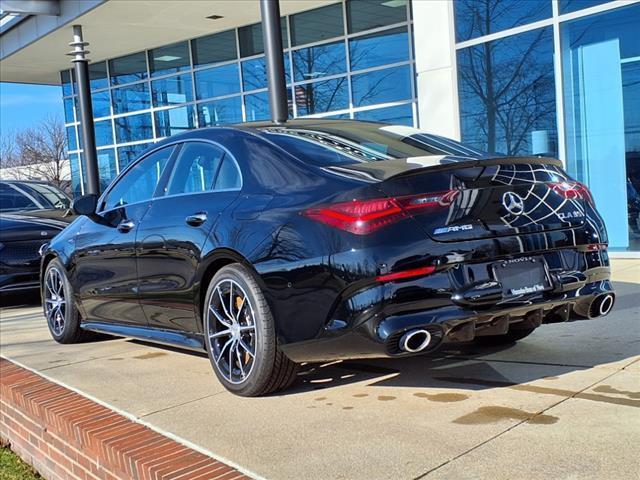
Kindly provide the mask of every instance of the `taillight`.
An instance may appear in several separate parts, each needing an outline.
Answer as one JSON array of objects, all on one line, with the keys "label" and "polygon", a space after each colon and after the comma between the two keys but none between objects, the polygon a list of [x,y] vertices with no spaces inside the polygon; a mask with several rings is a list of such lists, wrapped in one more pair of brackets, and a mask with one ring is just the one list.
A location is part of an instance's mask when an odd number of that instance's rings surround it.
[{"label": "taillight", "polygon": [[326,224],[355,234],[362,235],[371,233],[390,224],[400,221],[411,215],[448,207],[453,201],[459,190],[449,190],[447,191],[392,198],[363,200],[356,200],[326,205],[309,209],[303,212],[305,216]]},{"label": "taillight", "polygon": [[574,199],[578,198],[583,199],[592,204],[594,203],[591,193],[585,184],[575,181],[573,182],[569,182],[551,183],[550,186],[552,190],[567,199]]}]

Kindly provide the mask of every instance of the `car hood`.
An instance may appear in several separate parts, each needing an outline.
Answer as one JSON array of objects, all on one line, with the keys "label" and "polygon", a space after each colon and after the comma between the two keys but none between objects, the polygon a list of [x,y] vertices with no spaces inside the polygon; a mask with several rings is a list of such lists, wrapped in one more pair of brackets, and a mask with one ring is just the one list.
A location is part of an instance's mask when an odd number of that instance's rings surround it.
[{"label": "car hood", "polygon": [[41,239],[46,240],[52,238],[65,228],[76,217],[73,215],[64,215],[68,210],[40,210],[40,211],[17,213],[0,213],[0,242]]}]

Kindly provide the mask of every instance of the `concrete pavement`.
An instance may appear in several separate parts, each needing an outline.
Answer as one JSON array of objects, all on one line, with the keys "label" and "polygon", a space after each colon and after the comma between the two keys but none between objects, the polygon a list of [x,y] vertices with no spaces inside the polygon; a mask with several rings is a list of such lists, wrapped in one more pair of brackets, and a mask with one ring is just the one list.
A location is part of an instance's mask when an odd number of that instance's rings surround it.
[{"label": "concrete pavement", "polygon": [[213,375],[207,357],[121,339],[67,346],[55,344],[49,337],[40,307],[16,306],[0,309],[0,350],[4,356],[133,415],[154,426],[193,443],[262,477],[278,479],[360,479],[591,478],[636,478],[640,440],[640,260],[618,260],[613,263],[618,298],[614,312],[604,319],[542,326],[535,334],[509,348],[489,349],[472,345],[450,348],[436,356],[394,360],[357,361],[305,366],[294,388],[282,394],[260,399],[243,399],[227,393]]}]

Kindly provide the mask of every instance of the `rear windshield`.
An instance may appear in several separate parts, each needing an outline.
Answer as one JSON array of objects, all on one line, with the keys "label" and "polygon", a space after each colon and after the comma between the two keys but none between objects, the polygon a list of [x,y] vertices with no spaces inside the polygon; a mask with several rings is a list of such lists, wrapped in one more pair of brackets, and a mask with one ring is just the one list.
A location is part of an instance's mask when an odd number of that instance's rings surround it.
[{"label": "rear windshield", "polygon": [[343,165],[364,162],[370,162],[400,158],[449,155],[470,158],[481,158],[484,153],[449,139],[425,133],[412,127],[363,123],[351,123],[343,122],[318,126],[292,127],[265,127],[260,130],[264,137],[281,147],[304,162],[319,166]]}]

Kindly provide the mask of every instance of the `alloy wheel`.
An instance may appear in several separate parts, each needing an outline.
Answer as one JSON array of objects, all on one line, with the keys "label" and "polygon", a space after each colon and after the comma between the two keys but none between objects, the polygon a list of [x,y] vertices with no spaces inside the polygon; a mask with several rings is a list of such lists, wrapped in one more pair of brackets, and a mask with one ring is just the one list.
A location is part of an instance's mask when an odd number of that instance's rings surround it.
[{"label": "alloy wheel", "polygon": [[236,281],[229,279],[223,279],[218,282],[212,290],[207,302],[206,317],[207,333],[215,367],[227,381],[236,384],[244,382],[250,374],[255,362],[257,339],[257,332],[254,312],[251,302],[244,289]]},{"label": "alloy wheel", "polygon": [[63,275],[55,268],[53,268],[48,271],[45,281],[45,290],[44,294],[45,310],[46,317],[51,331],[57,336],[62,335],[65,323],[66,304]]}]

